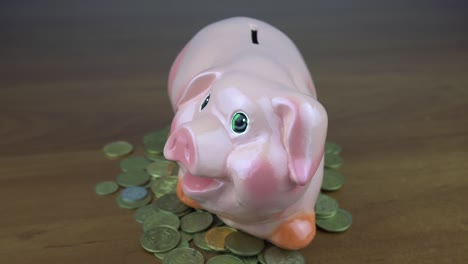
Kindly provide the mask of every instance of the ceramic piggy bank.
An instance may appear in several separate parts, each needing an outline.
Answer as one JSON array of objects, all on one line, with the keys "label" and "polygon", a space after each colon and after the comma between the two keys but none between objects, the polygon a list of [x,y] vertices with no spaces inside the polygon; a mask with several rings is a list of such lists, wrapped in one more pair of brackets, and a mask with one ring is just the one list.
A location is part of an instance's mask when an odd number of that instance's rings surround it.
[{"label": "ceramic piggy bank", "polygon": [[314,205],[320,190],[323,175],[324,149],[327,126],[327,115],[322,105],[317,101],[315,89],[306,65],[294,44],[285,34],[265,22],[245,17],[236,17],[217,22],[206,27],[196,34],[178,55],[170,70],[168,92],[175,114],[168,139],[163,152],[167,159],[176,161],[180,165],[177,193],[179,198],[189,206],[204,209],[215,214],[227,224],[258,237],[268,240],[277,246],[288,249],[299,249],[309,245],[315,234],[315,222]]}]

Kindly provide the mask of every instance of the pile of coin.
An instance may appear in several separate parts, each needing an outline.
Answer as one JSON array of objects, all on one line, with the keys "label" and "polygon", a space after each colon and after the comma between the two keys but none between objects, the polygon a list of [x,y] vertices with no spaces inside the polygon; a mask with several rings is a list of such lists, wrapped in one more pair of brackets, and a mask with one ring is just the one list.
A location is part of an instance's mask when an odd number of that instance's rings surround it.
[{"label": "pile of coin", "polygon": [[[339,208],[337,201],[324,193],[320,193],[317,199],[315,207],[316,221],[316,225],[324,231],[333,232],[342,232],[347,230],[352,224],[352,217],[350,213],[343,209]],[[342,166],[343,162],[342,158],[339,155],[342,149],[338,144],[327,141],[325,145],[325,155],[324,153],[325,165],[323,179],[321,190],[327,192],[335,191],[341,188],[344,183],[344,176],[337,170]]]},{"label": "pile of coin", "polygon": [[149,133],[143,136],[142,140],[143,146],[144,144],[145,156],[146,158],[153,161],[159,160],[163,152],[164,146],[166,142],[168,134],[170,130],[170,126],[167,126],[162,129],[161,130]]},{"label": "pile of coin", "polygon": [[[119,141],[107,144],[103,149],[104,153],[111,158],[126,157],[120,161],[121,173],[116,177],[116,182],[110,181],[98,183],[95,187],[95,192],[100,195],[108,195],[116,192],[121,186],[121,190],[116,199],[117,206],[127,209],[136,209],[134,217],[137,222],[142,224],[142,233],[140,237],[140,243],[142,247],[166,264],[190,263],[197,264],[242,264],[305,263],[305,259],[300,252],[281,249],[265,241],[226,225],[216,216],[204,210],[196,210],[187,206],[178,199],[176,192],[178,167],[176,163],[166,160],[162,154],[169,129],[167,127],[162,130],[146,134],[143,138],[145,153],[144,157],[135,156],[126,158],[133,151],[133,147],[129,142]],[[315,207],[317,219],[317,226],[327,231],[338,232],[346,230],[351,224],[351,215],[338,207],[338,203],[333,198],[321,193]],[[343,184],[343,176],[336,170],[343,164],[339,154],[342,148],[333,143],[327,142],[325,149],[325,170],[322,191],[333,191],[339,189]],[[217,255],[205,261],[202,251]]]}]

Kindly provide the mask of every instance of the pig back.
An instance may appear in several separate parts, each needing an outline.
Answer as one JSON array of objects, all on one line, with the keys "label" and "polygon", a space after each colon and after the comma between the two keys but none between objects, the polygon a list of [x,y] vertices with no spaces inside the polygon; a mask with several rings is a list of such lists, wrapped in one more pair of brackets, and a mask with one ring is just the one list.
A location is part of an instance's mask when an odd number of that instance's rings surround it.
[{"label": "pig back", "polygon": [[[183,95],[187,93],[187,89],[191,89],[189,83],[198,75],[210,76],[211,80],[207,82],[207,86],[213,83],[213,79],[222,78],[223,73],[227,71],[244,71],[270,80],[279,82],[289,89],[293,89],[316,98],[315,88],[306,65],[299,51],[291,40],[281,31],[266,23],[256,19],[244,17],[234,17],[217,22],[205,27],[194,36],[179,54],[172,66],[169,78],[168,91],[172,106],[176,109]],[[190,93],[194,97],[200,92],[204,93],[210,88],[206,86],[206,89]]]}]

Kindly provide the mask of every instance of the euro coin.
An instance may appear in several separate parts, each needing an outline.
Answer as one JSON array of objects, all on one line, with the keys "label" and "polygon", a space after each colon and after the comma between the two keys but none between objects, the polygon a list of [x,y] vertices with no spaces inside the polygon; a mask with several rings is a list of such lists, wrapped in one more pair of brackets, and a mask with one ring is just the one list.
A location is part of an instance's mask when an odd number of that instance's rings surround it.
[{"label": "euro coin", "polygon": [[344,178],[342,174],[336,170],[330,169],[325,168],[324,171],[323,179],[321,187],[321,190],[326,191],[335,191],[339,189],[343,186],[344,182]]},{"label": "euro coin", "polygon": [[142,143],[145,145],[149,142],[154,139],[161,138],[165,138],[163,139],[167,140],[169,131],[170,131],[170,126],[167,126],[158,131],[155,131],[145,134],[143,137]]},{"label": "euro coin", "polygon": [[169,193],[164,195],[157,199],[155,205],[159,208],[166,211],[176,214],[186,211],[189,207],[180,201],[176,194],[174,193]]},{"label": "euro coin", "polygon": [[162,154],[163,152],[164,146],[167,140],[169,131],[170,131],[170,126],[167,126],[161,130],[149,133],[143,136],[143,143],[145,147],[145,151],[149,154]]},{"label": "euro coin", "polygon": [[115,182],[111,181],[104,181],[106,182],[101,182],[95,185],[95,192],[99,195],[108,195],[113,193],[117,191],[119,187]]},{"label": "euro coin", "polygon": [[238,258],[242,260],[244,264],[257,264],[258,262],[258,260],[256,256],[252,257],[240,257]]},{"label": "euro coin", "polygon": [[169,226],[177,230],[178,230],[179,226],[180,226],[180,222],[179,218],[175,215],[169,212],[164,211],[160,211],[152,214],[143,221],[143,231],[147,231],[156,227],[161,226]]},{"label": "euro coin", "polygon": [[144,144],[145,150],[146,152],[153,155],[154,154],[159,154],[159,155],[163,154],[164,147],[166,142],[167,138],[159,137],[155,137],[150,139]]},{"label": "euro coin", "polygon": [[315,206],[315,213],[318,219],[319,218],[329,218],[335,215],[338,209],[338,204],[335,199],[334,199],[327,195],[320,193],[319,193]]},{"label": "euro coin", "polygon": [[265,262],[268,264],[284,264],[288,263],[301,264],[305,264],[305,259],[302,254],[301,254],[297,251],[293,251],[277,248],[279,247],[274,246],[267,249],[264,254]]},{"label": "euro coin", "polygon": [[135,212],[134,217],[137,222],[142,223],[148,218],[160,212],[161,210],[156,207],[152,205],[147,205],[137,209]]},{"label": "euro coin", "polygon": [[227,254],[223,254],[225,255],[221,255],[215,256],[210,259],[205,263],[207,264],[244,264],[244,262],[242,260],[235,256]]},{"label": "euro coin", "polygon": [[203,231],[209,227],[212,223],[213,221],[213,217],[210,213],[197,211],[192,213],[188,214],[181,218],[181,229],[185,232],[190,233],[194,233]]},{"label": "euro coin", "polygon": [[170,251],[166,252],[159,252],[153,253],[155,257],[161,260],[165,259],[164,258]]},{"label": "euro coin", "polygon": [[166,161],[157,161],[149,164],[146,168],[147,173],[154,177],[168,176],[173,175],[169,173],[172,172],[169,167],[171,163],[172,162]]},{"label": "euro coin", "polygon": [[181,233],[181,241],[182,242],[180,242],[178,247],[181,248],[190,248],[189,241],[184,239],[182,239],[183,237]]},{"label": "euro coin", "polygon": [[162,263],[165,264],[204,264],[204,258],[202,254],[198,251],[194,249],[190,248],[176,248],[168,253],[164,258]]},{"label": "euro coin", "polygon": [[[190,248],[188,241],[184,240],[183,241],[182,237],[176,249],[178,248]],[[161,260],[163,260],[167,254],[171,252],[172,250],[171,251],[165,252],[158,252],[154,253],[155,257],[156,257]]]},{"label": "euro coin", "polygon": [[153,183],[153,181],[151,178],[146,184],[142,185],[141,186],[146,189],[152,188],[151,187]]},{"label": "euro coin", "polygon": [[261,252],[261,253],[257,255],[258,262],[260,262],[262,264],[266,264],[265,258],[264,256],[264,252]]},{"label": "euro coin", "polygon": [[144,156],[147,160],[155,162],[153,161],[167,160],[160,154],[153,154],[147,151],[149,150],[145,149],[143,150],[145,151]]},{"label": "euro coin", "polygon": [[150,176],[144,171],[128,171],[126,172],[121,172],[117,177],[117,183],[121,186],[123,187],[138,186],[146,184],[150,179]]},{"label": "euro coin", "polygon": [[158,252],[165,252],[170,250],[176,247],[179,243],[180,239],[180,235],[178,231],[171,227],[165,226],[159,226],[152,229],[145,231],[140,238],[140,242],[142,246],[145,250],[153,253]]},{"label": "euro coin", "polygon": [[194,234],[184,232],[184,231],[179,232],[181,233],[181,236],[183,240],[190,241],[193,239]]},{"label": "euro coin", "polygon": [[129,142],[123,141],[116,141],[105,145],[102,150],[109,158],[117,158],[125,156],[129,154],[133,151],[133,146]]},{"label": "euro coin", "polygon": [[220,252],[226,251],[225,244],[225,240],[227,236],[233,232],[236,232],[236,230],[232,228],[225,226],[223,227],[216,227],[212,228],[206,232],[205,236],[205,240],[208,247],[216,251],[222,251]]},{"label": "euro coin", "polygon": [[169,176],[165,177],[155,178],[151,187],[152,190],[156,197],[159,198],[169,193],[175,193],[178,180],[178,176]]},{"label": "euro coin", "polygon": [[342,158],[336,154],[328,153],[326,153],[324,158],[325,160],[325,167],[328,168],[334,169],[338,169],[342,166],[343,162]]},{"label": "euro coin", "polygon": [[246,257],[255,256],[263,251],[265,245],[263,240],[250,235],[240,231],[238,232],[233,232],[226,237],[225,242],[225,246],[228,250],[236,255]]},{"label": "euro coin", "polygon": [[347,211],[340,208],[334,216],[330,218],[322,219],[317,219],[316,221],[316,225],[320,228],[326,231],[331,232],[342,232],[348,229],[352,224],[352,215],[348,212]]},{"label": "euro coin", "polygon": [[194,244],[199,248],[209,252],[214,251],[209,247],[208,246],[205,237],[206,232],[201,232],[203,233],[198,233],[194,234],[193,239]]},{"label": "euro coin", "polygon": [[140,170],[144,171],[146,167],[151,162],[149,161],[143,157],[135,156],[137,157],[131,157],[121,160],[120,164],[119,164],[122,171],[136,171]]},{"label": "euro coin", "polygon": [[180,218],[181,218],[186,215],[194,211],[193,210],[193,209],[189,207],[188,208],[188,209],[179,213],[175,214]]},{"label": "euro coin", "polygon": [[325,144],[325,153],[338,154],[341,152],[342,148],[337,144],[333,142],[327,141]]},{"label": "euro coin", "polygon": [[149,195],[145,198],[141,200],[134,202],[127,202],[122,199],[121,195],[118,195],[116,199],[116,203],[117,203],[119,207],[126,209],[134,209],[142,207],[146,205],[150,202],[151,202],[152,197]]}]

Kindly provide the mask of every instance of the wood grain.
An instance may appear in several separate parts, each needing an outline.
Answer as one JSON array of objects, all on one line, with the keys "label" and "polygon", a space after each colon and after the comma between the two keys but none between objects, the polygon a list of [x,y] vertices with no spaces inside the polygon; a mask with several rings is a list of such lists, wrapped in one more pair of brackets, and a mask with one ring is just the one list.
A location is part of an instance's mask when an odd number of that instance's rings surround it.
[{"label": "wood grain", "polygon": [[333,195],[355,218],[351,229],[341,235],[319,232],[312,244],[302,251],[309,263],[468,263],[468,63],[467,4],[450,1],[389,1],[382,5],[373,1],[305,1],[292,4],[280,1],[252,1],[248,3],[213,1],[204,2],[106,1],[3,1],[0,5],[0,197],[3,203],[0,221],[0,263],[160,263],[153,256],[144,252],[139,245],[140,228],[130,212],[117,207],[113,197],[98,197],[92,190],[98,181],[115,179],[119,163],[105,158],[99,149],[112,140],[124,139],[135,143],[138,153],[142,153],[141,135],[170,123],[172,115],[166,91],[166,81],[170,66],[178,51],[203,26],[222,18],[238,15],[252,16],[267,21],[287,33],[299,47],[312,72],[319,95],[329,114],[329,138],[343,146],[345,186]]}]

